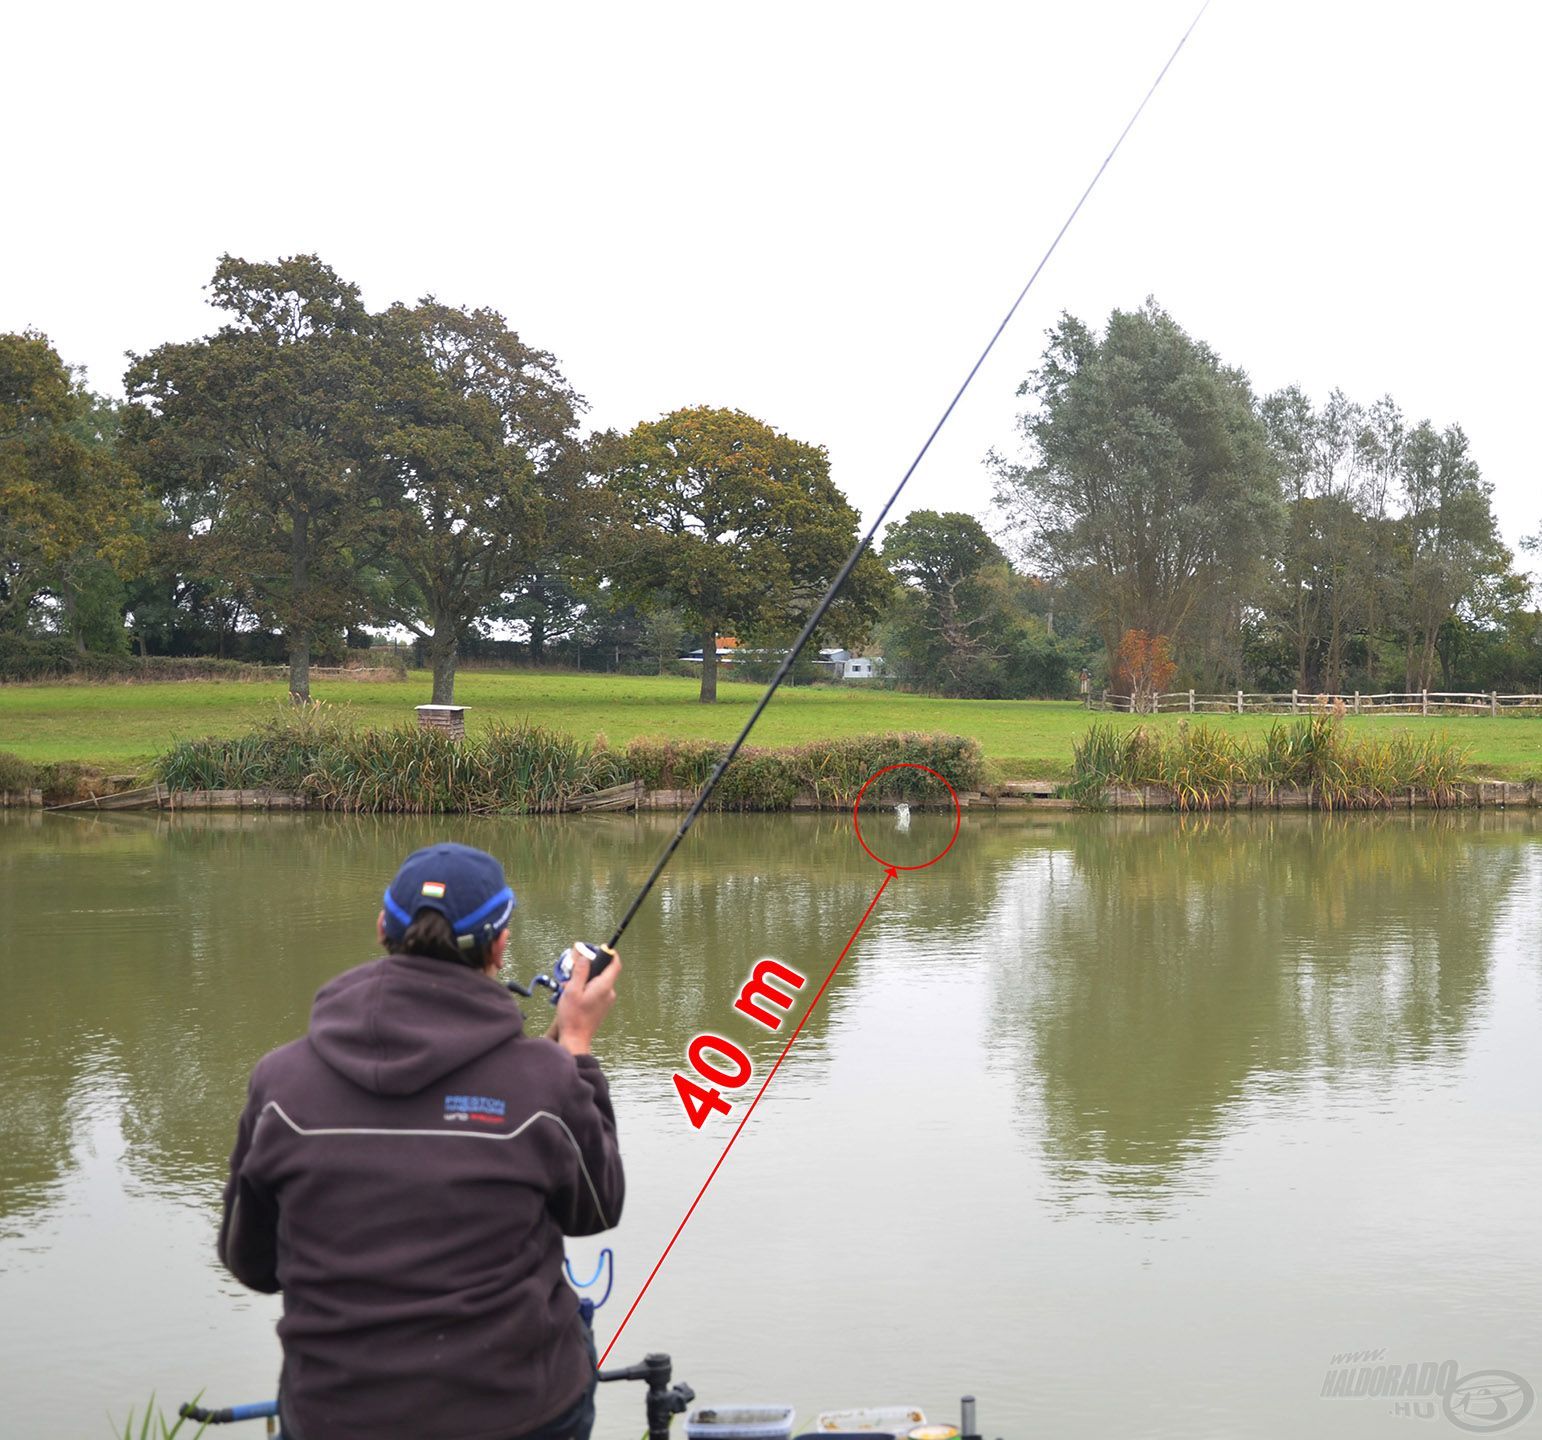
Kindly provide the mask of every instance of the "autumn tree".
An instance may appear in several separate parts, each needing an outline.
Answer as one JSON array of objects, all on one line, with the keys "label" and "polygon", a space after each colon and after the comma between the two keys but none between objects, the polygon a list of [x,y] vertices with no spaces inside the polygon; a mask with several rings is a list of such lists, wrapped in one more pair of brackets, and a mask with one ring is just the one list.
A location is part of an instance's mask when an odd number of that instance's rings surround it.
[{"label": "autumn tree", "polygon": [[103,586],[138,573],[148,556],[142,523],[147,507],[138,476],[119,457],[113,441],[117,421],[111,404],[88,391],[40,332],[0,334],[0,627],[23,629],[41,601],[50,600],[60,608],[63,629],[84,649],[85,603]]},{"label": "autumn tree", "polygon": [[1125,632],[1114,655],[1113,673],[1116,684],[1132,699],[1132,709],[1139,712],[1155,709],[1154,700],[1172,683],[1177,667],[1172,657],[1169,637],[1131,628]]},{"label": "autumn tree", "polygon": [[211,303],[231,318],[216,333],[197,341],[168,343],[133,359],[124,384],[133,405],[126,425],[142,467],[188,524],[188,560],[202,575],[222,577],[248,596],[260,615],[283,630],[288,650],[291,694],[308,699],[312,647],[318,635],[362,616],[365,559],[378,539],[379,503],[368,487],[363,462],[379,405],[368,341],[369,319],[358,290],[312,254],[263,263],[223,256],[210,283]]},{"label": "autumn tree", "polygon": [[376,362],[384,372],[374,452],[382,483],[385,587],[380,603],[383,613],[424,639],[433,671],[433,703],[452,703],[460,633],[493,608],[567,536],[570,549],[584,517],[582,468],[574,429],[582,402],[567,384],[550,354],[529,347],[496,311],[452,308],[428,298],[415,307],[393,306],[377,321]]},{"label": "autumn tree", "polygon": [[[770,628],[803,618],[831,582],[856,540],[858,515],[831,481],[824,448],[792,439],[742,411],[699,407],[679,410],[605,441],[595,451],[618,511],[611,567],[620,590],[650,604],[664,598],[703,636],[702,703],[717,699],[716,637],[741,629]],[[868,553],[851,576],[841,606],[834,609],[826,631],[854,635],[870,624],[890,587],[882,566]]]}]

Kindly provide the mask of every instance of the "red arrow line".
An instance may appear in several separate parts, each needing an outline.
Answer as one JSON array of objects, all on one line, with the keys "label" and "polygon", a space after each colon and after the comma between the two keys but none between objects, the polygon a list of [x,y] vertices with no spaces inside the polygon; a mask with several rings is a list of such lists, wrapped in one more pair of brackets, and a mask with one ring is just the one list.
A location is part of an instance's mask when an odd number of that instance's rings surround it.
[{"label": "red arrow line", "polygon": [[888,885],[897,875],[897,868],[890,866],[866,910],[805,1011],[797,1026],[744,1112],[723,1150],[643,1285],[599,1361],[600,1367],[604,1364],[700,1202],[761,1099],[850,950]]}]

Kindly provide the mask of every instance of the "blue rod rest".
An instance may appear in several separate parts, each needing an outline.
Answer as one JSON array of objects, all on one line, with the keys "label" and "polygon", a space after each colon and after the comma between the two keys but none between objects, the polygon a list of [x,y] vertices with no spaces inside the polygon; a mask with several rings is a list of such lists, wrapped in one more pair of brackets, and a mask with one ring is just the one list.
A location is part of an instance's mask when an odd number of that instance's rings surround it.
[{"label": "blue rod rest", "polygon": [[604,1305],[610,1296],[614,1281],[614,1257],[612,1248],[607,1246],[602,1249],[594,1274],[588,1281],[579,1281],[573,1271],[570,1260],[564,1258],[564,1266],[568,1280],[577,1290],[589,1289],[597,1284],[603,1274],[607,1275],[604,1293],[597,1301],[583,1301],[596,1309]]}]

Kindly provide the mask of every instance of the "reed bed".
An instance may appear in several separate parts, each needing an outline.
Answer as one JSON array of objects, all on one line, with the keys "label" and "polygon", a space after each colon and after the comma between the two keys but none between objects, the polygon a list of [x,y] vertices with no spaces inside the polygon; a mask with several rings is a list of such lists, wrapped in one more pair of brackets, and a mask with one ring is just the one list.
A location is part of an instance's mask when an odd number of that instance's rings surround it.
[{"label": "reed bed", "polygon": [[301,794],[323,808],[368,812],[431,813],[548,813],[563,810],[574,798],[618,782],[615,755],[563,733],[528,724],[495,724],[473,739],[457,742],[440,733],[406,725],[381,729],[362,729],[350,714],[319,704],[286,708],[255,729],[235,738],[183,741],[158,762],[158,778],[172,790],[270,789]]},{"label": "reed bed", "polygon": [[39,774],[39,767],[24,759],[10,752],[0,752],[0,792],[24,792],[36,786]]},{"label": "reed bed", "polygon": [[1256,742],[1215,725],[1181,723],[1175,731],[1160,732],[1141,727],[1123,730],[1095,722],[1073,746],[1073,777],[1062,793],[1085,803],[1097,804],[1107,786],[1155,786],[1169,788],[1180,810],[1224,808],[1237,803],[1242,787],[1304,790],[1315,805],[1326,810],[1387,808],[1417,790],[1438,806],[1453,803],[1470,755],[1469,748],[1453,743],[1442,734],[1349,735],[1338,716],[1322,715],[1272,725]]},{"label": "reed bed", "polygon": [[[275,790],[301,794],[321,808],[367,812],[440,813],[549,813],[564,810],[580,797],[628,781],[640,781],[645,789],[698,789],[726,753],[725,743],[639,739],[616,751],[599,735],[591,742],[529,723],[494,725],[459,742],[412,726],[364,729],[349,711],[315,703],[302,707],[283,706],[255,729],[234,738],[185,741],[159,759],[156,775],[171,790]],[[871,773],[902,761],[929,766],[961,789],[978,789],[984,771],[980,746],[968,738],[932,734],[877,734],[776,749],[745,747],[712,797],[714,810],[779,810],[791,808],[797,796],[812,794],[821,804],[850,804]],[[876,799],[900,799],[926,804],[946,799],[946,787],[921,771],[907,768],[882,777],[869,793]]]},{"label": "reed bed", "polygon": [[[777,810],[790,808],[796,795],[811,795],[823,805],[851,805],[868,778],[888,766],[905,765],[879,777],[867,793],[872,800],[903,800],[920,804],[943,803],[948,797],[944,783],[911,766],[921,765],[945,777],[958,791],[979,789],[984,775],[983,753],[977,741],[964,737],[937,733],[885,732],[776,748],[744,747],[712,796],[711,808],[722,810]],[[728,750],[726,743],[706,741],[673,741],[645,738],[632,741],[624,750],[624,777],[640,780],[646,789],[699,789]]]}]

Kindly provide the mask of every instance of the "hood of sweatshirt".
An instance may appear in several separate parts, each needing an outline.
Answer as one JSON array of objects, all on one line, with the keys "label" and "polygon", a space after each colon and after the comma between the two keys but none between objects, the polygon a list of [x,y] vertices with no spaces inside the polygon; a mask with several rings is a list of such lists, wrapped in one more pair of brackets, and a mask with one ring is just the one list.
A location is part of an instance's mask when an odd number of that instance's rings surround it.
[{"label": "hood of sweatshirt", "polygon": [[378,1095],[413,1095],[522,1031],[523,1017],[507,989],[467,966],[421,956],[392,956],[363,964],[336,977],[316,993],[308,1035],[315,1052],[332,1068],[357,1085]]}]

